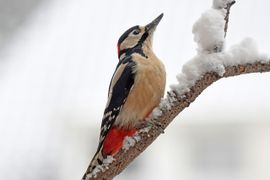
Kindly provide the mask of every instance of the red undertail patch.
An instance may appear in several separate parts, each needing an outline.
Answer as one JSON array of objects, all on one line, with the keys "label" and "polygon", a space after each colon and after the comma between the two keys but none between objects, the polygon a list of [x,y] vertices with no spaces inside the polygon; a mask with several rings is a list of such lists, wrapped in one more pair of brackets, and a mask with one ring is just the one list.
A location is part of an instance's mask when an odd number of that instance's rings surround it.
[{"label": "red undertail patch", "polygon": [[103,148],[102,153],[105,155],[114,155],[119,152],[123,145],[123,141],[126,136],[132,136],[136,133],[136,129],[132,129],[128,130],[121,129],[114,127],[112,127],[108,133],[105,139],[103,144]]}]

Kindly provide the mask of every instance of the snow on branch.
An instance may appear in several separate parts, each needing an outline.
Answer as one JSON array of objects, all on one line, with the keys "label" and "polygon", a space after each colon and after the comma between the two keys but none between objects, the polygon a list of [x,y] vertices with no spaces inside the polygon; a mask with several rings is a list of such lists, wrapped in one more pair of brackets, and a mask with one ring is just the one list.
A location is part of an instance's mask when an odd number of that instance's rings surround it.
[{"label": "snow on branch", "polygon": [[197,42],[198,46],[198,52],[209,52],[209,53],[222,51],[224,48],[225,39],[228,27],[229,18],[230,10],[231,6],[236,2],[233,0],[214,0],[213,3],[212,8],[211,8],[203,13],[199,19],[197,20],[193,26],[194,41]]},{"label": "snow on branch", "polygon": [[[174,92],[169,92],[166,100],[171,98],[175,99],[168,109],[161,105],[160,105],[159,109],[162,113],[157,119],[165,129],[178,114],[192,103],[201,93],[205,89],[209,86],[214,82],[224,77],[236,76],[241,74],[261,72],[270,72],[270,60],[266,63],[256,62],[253,63],[239,64],[234,66],[230,66],[226,67],[224,73],[222,77],[215,72],[207,72],[191,87],[189,91],[185,93],[180,97],[173,93]],[[108,165],[107,170],[101,173],[96,174],[96,178],[101,180],[106,179],[111,179],[120,173],[141,153],[161,134],[160,130],[156,128],[151,128],[147,134],[143,132],[139,134],[141,140],[139,141],[127,150],[123,150],[118,153],[114,158],[115,159],[112,163]]]},{"label": "snow on branch", "polygon": [[246,38],[240,43],[231,47],[228,51],[216,53],[199,53],[184,65],[181,73],[177,75],[177,79],[179,83],[171,86],[172,91],[176,93],[178,96],[182,96],[192,88],[196,83],[199,80],[208,72],[214,72],[222,78],[226,72],[226,67],[239,66],[237,65],[260,63],[264,64],[270,62],[267,56],[258,52],[255,41],[250,38]]},{"label": "snow on branch", "polygon": [[[213,0],[212,8],[204,13],[193,26],[194,39],[198,45],[197,54],[183,66],[182,71],[177,76],[178,84],[171,85],[171,91],[167,92],[167,96],[161,102],[159,106],[154,109],[150,117],[151,119],[156,121],[165,129],[179,113],[187,107],[209,86],[216,81],[222,78],[227,77],[250,73],[266,72],[270,72],[270,59],[265,55],[260,53],[257,48],[255,41],[248,37],[238,44],[233,46],[226,51],[224,46],[230,8],[236,2],[232,0]],[[141,128],[133,138],[129,137],[125,139],[123,148],[119,153],[115,155],[110,163],[106,162],[106,167],[91,173],[93,174],[88,179],[108,180],[111,179],[120,173],[162,133],[158,127],[153,126],[152,128]]]}]

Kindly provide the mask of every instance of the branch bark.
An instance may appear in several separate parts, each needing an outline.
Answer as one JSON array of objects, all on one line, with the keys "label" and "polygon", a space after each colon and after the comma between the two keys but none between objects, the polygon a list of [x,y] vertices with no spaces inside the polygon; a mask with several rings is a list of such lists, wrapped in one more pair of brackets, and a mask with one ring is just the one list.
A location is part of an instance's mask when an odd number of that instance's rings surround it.
[{"label": "branch bark", "polygon": [[[221,78],[217,73],[213,72],[208,72],[203,75],[201,79],[196,82],[194,86],[190,90],[190,91],[184,94],[184,96],[179,97],[173,92],[168,92],[168,96],[173,96],[176,100],[173,106],[169,109],[163,109],[162,115],[158,119],[157,121],[160,122],[163,127],[166,128],[178,114],[191,104],[203,91],[205,89],[213,83],[218,80],[225,77],[230,77],[250,73],[255,73],[270,72],[270,63],[261,63],[259,62],[252,64],[241,64],[234,66],[226,67],[224,75]],[[108,167],[104,172],[98,172],[93,179],[100,180],[107,180],[111,179],[120,173],[141,153],[162,133],[158,128],[151,128],[148,133],[140,133],[141,140],[128,150],[126,151],[122,150],[113,158],[115,159]]]}]

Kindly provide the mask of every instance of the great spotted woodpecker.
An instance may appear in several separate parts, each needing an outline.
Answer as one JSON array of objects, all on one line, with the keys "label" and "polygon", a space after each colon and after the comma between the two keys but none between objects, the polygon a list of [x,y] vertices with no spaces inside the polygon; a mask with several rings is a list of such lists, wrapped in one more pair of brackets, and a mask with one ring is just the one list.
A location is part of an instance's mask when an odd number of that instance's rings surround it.
[{"label": "great spotted woodpecker", "polygon": [[164,66],[154,53],[152,49],[152,45],[153,35],[156,28],[163,16],[162,14],[146,26],[135,26],[129,29],[120,37],[117,45],[119,62],[114,73],[109,86],[108,99],[102,122],[98,148],[83,178],[86,179],[87,175],[91,173],[97,166],[102,164],[103,159],[109,155],[113,156],[120,150],[123,144],[123,141],[126,136],[133,136],[136,132],[136,125],[143,121],[159,103],[164,94],[166,79],[166,75]]}]

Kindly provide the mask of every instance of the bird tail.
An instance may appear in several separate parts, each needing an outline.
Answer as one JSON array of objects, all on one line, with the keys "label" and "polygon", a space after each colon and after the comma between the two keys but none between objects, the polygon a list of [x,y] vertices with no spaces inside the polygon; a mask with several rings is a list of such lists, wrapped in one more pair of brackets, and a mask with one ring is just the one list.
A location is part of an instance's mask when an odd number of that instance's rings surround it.
[{"label": "bird tail", "polygon": [[82,179],[83,180],[90,180],[93,176],[94,178],[95,173],[95,169],[99,169],[102,168],[102,165],[104,157],[102,153],[101,148],[98,149],[98,150],[91,161],[91,162],[88,167]]},{"label": "bird tail", "polygon": [[104,139],[100,142],[96,153],[91,161],[90,165],[88,166],[87,170],[82,179],[83,180],[88,180],[95,176],[96,173],[104,170],[104,168],[113,161],[113,156],[118,153],[121,148],[122,148],[124,139],[127,136],[132,136],[136,133],[136,129],[125,130],[113,127],[110,130]]}]

